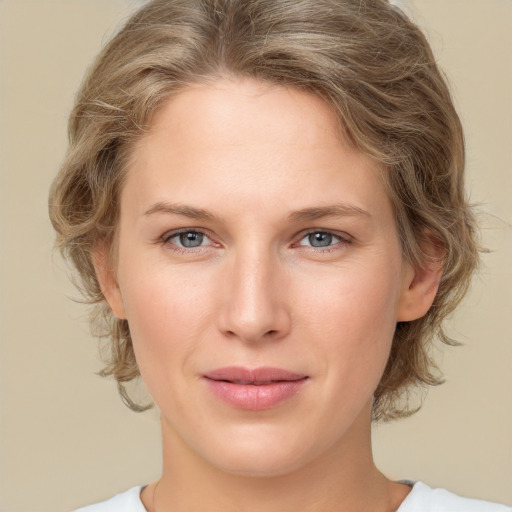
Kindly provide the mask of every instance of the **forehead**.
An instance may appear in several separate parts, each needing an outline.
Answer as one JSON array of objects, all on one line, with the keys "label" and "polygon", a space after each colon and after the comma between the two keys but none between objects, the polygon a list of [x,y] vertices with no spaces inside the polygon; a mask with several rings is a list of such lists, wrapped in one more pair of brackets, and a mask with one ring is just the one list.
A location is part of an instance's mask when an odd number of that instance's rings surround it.
[{"label": "forehead", "polygon": [[[272,143],[285,137],[298,138],[297,143],[304,145],[309,140],[310,144],[329,143],[330,139],[339,137],[338,142],[342,144],[348,143],[341,135],[338,120],[331,106],[315,94],[300,89],[247,78],[234,78],[232,79],[220,79],[202,84],[193,84],[165,102],[153,118],[150,134],[154,134],[161,129],[178,128],[183,135],[196,136],[204,143],[213,142],[233,145],[246,143],[248,138],[258,138],[261,143],[265,140]],[[215,139],[210,139],[212,126],[215,126]]]},{"label": "forehead", "polygon": [[[387,197],[381,177],[382,169],[373,161],[356,150],[343,135],[338,119],[332,107],[315,95],[297,89],[272,85],[252,80],[220,80],[212,83],[192,86],[165,102],[154,116],[150,130],[136,144],[129,164],[126,188],[130,193],[130,201],[138,202],[138,210],[146,208],[149,202],[166,201],[197,202],[202,207],[236,203],[256,208],[295,209],[345,201],[363,209],[388,208]],[[308,205],[309,197],[314,204]]]}]

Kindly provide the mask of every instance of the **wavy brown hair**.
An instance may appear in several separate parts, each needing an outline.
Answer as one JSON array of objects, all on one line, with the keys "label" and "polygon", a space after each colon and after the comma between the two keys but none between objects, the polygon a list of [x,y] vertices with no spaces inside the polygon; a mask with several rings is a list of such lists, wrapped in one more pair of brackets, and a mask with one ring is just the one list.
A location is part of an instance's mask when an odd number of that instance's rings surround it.
[{"label": "wavy brown hair", "polygon": [[79,273],[82,289],[87,301],[96,305],[92,321],[98,334],[108,339],[109,352],[102,375],[115,377],[124,400],[134,410],[144,409],[130,399],[124,385],[139,375],[127,321],[114,318],[101,291],[92,261],[92,250],[98,242],[107,243],[113,251],[125,165],[135,142],[147,131],[155,112],[163,102],[189,85],[225,77],[247,77],[308,91],[327,101],[339,117],[340,125],[355,147],[381,165],[396,217],[404,258],[418,268],[430,258],[423,248],[433,243],[443,249],[443,275],[435,301],[425,317],[397,325],[388,364],[375,394],[373,416],[377,420],[387,420],[409,414],[413,411],[403,399],[414,387],[439,384],[438,371],[430,355],[431,342],[436,336],[446,343],[452,343],[443,329],[443,320],[452,312],[466,291],[479,259],[474,218],[463,187],[464,145],[462,129],[446,83],[423,33],[398,9],[385,0],[155,0],[144,5],[103,49],[82,84],[69,123],[70,150],[50,192],[50,216],[57,233],[57,246],[71,259]]}]

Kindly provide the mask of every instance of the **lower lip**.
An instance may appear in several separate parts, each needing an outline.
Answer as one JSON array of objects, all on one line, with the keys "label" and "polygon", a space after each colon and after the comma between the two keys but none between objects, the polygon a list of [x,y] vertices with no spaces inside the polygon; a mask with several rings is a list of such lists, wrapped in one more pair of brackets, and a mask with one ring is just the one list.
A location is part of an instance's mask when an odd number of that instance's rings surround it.
[{"label": "lower lip", "polygon": [[307,378],[293,381],[276,381],[269,384],[261,385],[250,385],[238,384],[230,382],[205,378],[205,380],[213,394],[219,398],[224,402],[236,408],[255,411],[269,409],[274,407],[290,398],[294,395],[299,392],[307,380]]}]

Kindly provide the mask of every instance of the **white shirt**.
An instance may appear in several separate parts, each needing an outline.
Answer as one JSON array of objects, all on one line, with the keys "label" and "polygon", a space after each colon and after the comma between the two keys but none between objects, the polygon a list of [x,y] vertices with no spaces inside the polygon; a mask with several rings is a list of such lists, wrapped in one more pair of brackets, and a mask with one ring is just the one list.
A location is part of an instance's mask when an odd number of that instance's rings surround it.
[{"label": "white shirt", "polygon": [[[411,491],[396,512],[512,512],[512,508],[507,506],[480,500],[461,497],[442,489],[433,489],[421,482],[416,482]],[[144,486],[136,486],[105,501],[78,509],[74,512],[147,512],[140,499],[140,492]]]}]

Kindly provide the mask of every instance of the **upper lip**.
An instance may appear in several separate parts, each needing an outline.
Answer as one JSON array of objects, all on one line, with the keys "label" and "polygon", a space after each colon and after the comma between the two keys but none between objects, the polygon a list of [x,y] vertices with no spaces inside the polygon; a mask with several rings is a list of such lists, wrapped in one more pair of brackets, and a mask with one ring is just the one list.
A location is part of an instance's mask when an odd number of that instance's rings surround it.
[{"label": "upper lip", "polygon": [[307,375],[286,370],[281,368],[269,367],[248,368],[237,366],[232,366],[212,370],[203,374],[203,377],[213,380],[233,382],[241,384],[267,384],[279,381],[295,381],[307,378]]}]

